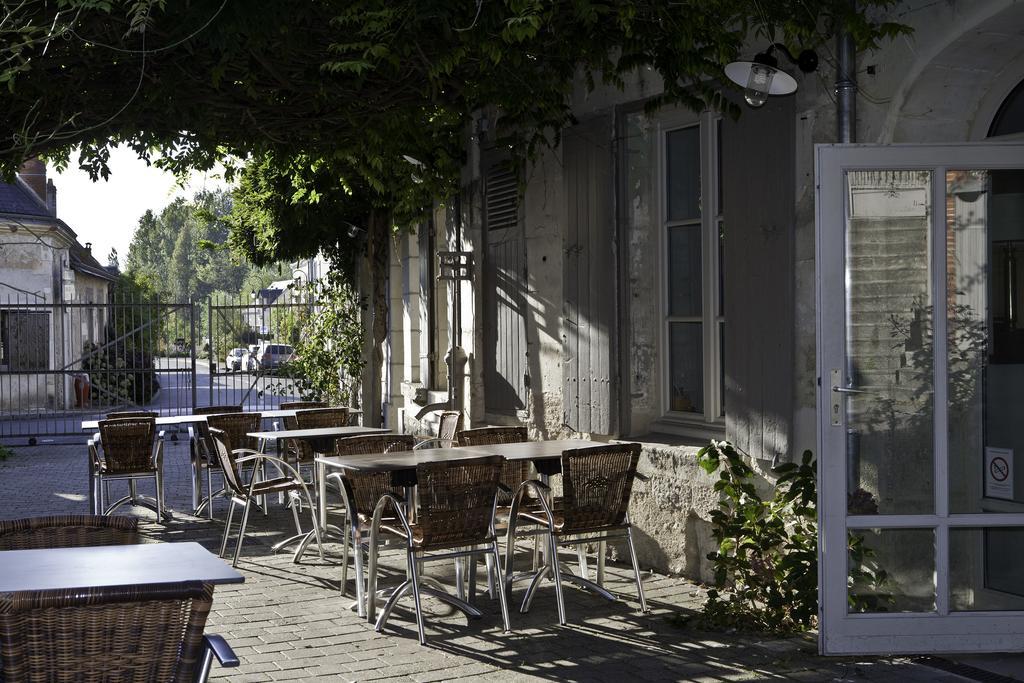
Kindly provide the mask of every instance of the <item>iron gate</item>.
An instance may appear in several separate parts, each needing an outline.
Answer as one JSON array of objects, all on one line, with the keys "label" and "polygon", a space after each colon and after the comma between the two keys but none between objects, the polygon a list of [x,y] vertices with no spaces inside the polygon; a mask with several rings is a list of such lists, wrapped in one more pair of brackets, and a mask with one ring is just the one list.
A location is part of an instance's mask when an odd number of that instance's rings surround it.
[{"label": "iron gate", "polygon": [[[266,290],[246,300],[214,296],[200,301],[178,302],[124,298],[103,302],[84,300],[52,302],[33,294],[19,294],[0,299],[0,439],[34,442],[44,436],[82,436],[81,421],[101,418],[114,411],[146,409],[164,415],[182,415],[204,405],[242,405],[248,410],[269,409],[297,397],[295,384],[282,367],[287,354],[272,353],[297,338],[308,303],[281,296],[281,290]],[[246,366],[237,369],[227,362],[229,350],[244,349]],[[263,364],[256,354],[272,351]]]}]

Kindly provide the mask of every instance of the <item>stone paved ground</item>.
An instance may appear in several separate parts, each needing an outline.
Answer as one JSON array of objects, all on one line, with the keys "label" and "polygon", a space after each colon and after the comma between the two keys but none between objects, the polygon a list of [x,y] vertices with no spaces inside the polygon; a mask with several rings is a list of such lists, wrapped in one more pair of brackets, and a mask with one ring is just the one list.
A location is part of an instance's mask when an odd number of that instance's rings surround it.
[{"label": "stone paved ground", "polygon": [[[569,627],[558,627],[551,584],[541,588],[528,615],[512,611],[512,633],[502,633],[498,606],[481,593],[477,604],[485,611],[482,619],[470,622],[431,599],[426,600],[428,648],[418,646],[412,609],[396,608],[384,634],[378,634],[349,609],[352,599],[338,593],[340,545],[328,544],[325,562],[312,553],[302,565],[292,564],[290,555],[272,555],[268,546],[289,528],[289,517],[277,509],[267,519],[255,514],[250,524],[255,538],[245,546],[240,569],[247,579],[243,585],[218,587],[208,629],[226,636],[243,662],[240,668],[215,670],[215,676],[237,682],[324,679],[344,681],[444,681],[468,677],[506,681],[727,681],[756,680],[841,681],[960,681],[964,679],[900,659],[841,659],[818,657],[813,639],[780,640],[690,632],[673,626],[666,617],[698,609],[702,599],[701,589],[685,580],[648,573],[643,578],[651,614],[638,613],[629,571],[611,564],[608,586],[626,599],[611,604],[572,588],[566,590]],[[0,519],[87,511],[85,446],[45,445],[15,449],[15,456],[0,463]],[[154,524],[151,512],[138,509],[148,539],[156,541],[196,540],[216,552],[222,530],[223,507],[217,506],[217,522],[195,518],[181,512],[188,506],[187,443],[169,441],[165,459],[167,496],[177,515],[168,526]],[[384,586],[396,584],[403,561],[401,553],[386,553]],[[428,571],[444,580],[447,562],[428,564]]]}]

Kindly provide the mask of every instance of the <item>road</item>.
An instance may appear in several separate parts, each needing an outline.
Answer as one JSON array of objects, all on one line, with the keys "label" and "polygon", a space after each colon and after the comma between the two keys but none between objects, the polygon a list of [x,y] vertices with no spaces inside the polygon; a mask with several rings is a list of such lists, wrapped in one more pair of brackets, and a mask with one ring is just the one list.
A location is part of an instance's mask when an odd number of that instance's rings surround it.
[{"label": "road", "polygon": [[[105,413],[120,409],[141,409],[152,410],[164,415],[187,414],[193,410],[193,384],[190,358],[156,358],[156,371],[161,388],[146,406],[96,406],[92,408],[42,411],[0,417],[0,439],[8,443],[24,445],[31,437],[42,443],[51,438],[69,436],[80,440],[84,437],[80,430],[80,421],[101,418]],[[195,406],[222,405],[243,405],[246,410],[266,410],[276,408],[281,402],[298,399],[297,395],[290,391],[281,378],[245,372],[218,373],[211,375],[208,361],[196,359]]]}]

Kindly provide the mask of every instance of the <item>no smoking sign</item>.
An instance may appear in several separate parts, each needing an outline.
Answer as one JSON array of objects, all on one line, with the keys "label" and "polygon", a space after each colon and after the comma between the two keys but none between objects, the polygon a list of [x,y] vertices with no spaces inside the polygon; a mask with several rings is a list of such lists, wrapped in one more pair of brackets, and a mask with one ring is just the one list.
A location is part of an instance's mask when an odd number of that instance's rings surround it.
[{"label": "no smoking sign", "polygon": [[985,496],[990,498],[1013,499],[1013,450],[1005,448],[987,447],[985,451]]}]

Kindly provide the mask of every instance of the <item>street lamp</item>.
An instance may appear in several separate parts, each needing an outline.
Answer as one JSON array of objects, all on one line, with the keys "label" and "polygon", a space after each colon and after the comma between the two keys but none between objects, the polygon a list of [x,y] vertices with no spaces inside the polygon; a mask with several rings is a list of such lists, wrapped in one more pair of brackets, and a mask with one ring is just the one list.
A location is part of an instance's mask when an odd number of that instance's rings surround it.
[{"label": "street lamp", "polygon": [[774,54],[776,49],[783,53],[791,64],[795,64],[804,73],[810,73],[816,70],[818,65],[818,56],[812,49],[803,50],[796,58],[783,44],[773,42],[765,51],[757,54],[752,61],[735,61],[728,64],[723,71],[730,80],[744,88],[744,98],[751,107],[761,107],[770,95],[786,95],[795,92],[798,87],[797,81],[787,73],[778,68],[778,61]]}]

